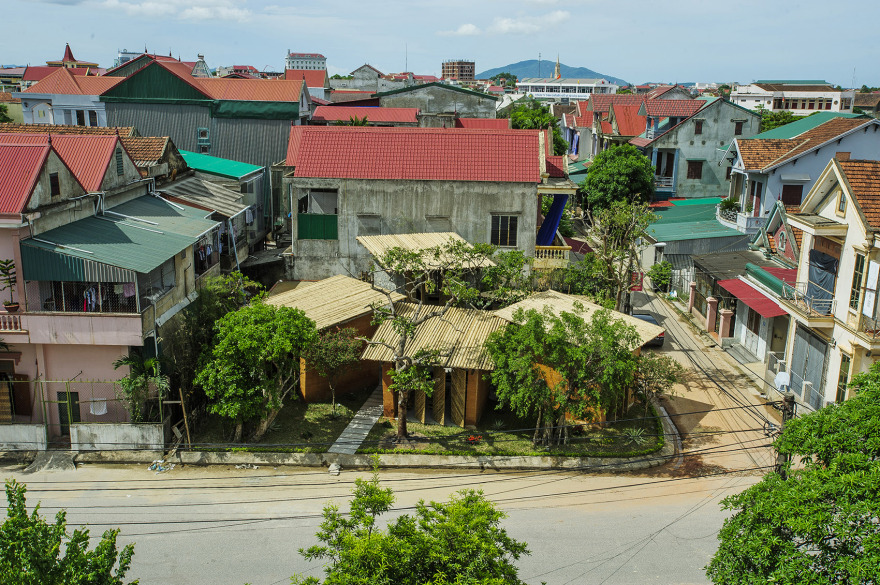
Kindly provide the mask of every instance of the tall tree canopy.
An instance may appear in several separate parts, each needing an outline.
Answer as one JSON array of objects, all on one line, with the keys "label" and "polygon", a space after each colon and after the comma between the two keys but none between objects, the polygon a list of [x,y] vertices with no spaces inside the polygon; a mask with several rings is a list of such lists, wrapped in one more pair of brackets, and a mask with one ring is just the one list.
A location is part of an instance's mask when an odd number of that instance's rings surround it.
[{"label": "tall tree canopy", "polygon": [[[384,531],[377,524],[377,520],[392,508],[394,497],[390,489],[381,487],[376,472],[370,480],[357,479],[349,514],[342,513],[335,504],[324,507],[322,524],[317,536],[320,544],[299,552],[307,559],[326,561],[324,585],[523,585],[514,562],[528,553],[527,545],[510,537],[501,525],[505,515],[478,491],[462,490],[447,502],[419,502],[413,515],[403,515],[390,522]],[[294,577],[291,582],[304,585],[318,585],[322,582],[315,578]]]},{"label": "tall tree canopy", "polygon": [[773,112],[762,108],[759,112],[761,116],[760,132],[765,132],[801,119],[805,116],[796,116],[790,111],[779,111]]},{"label": "tall tree canopy", "polygon": [[609,208],[614,201],[630,204],[650,201],[654,193],[654,169],[649,158],[632,145],[624,144],[614,146],[596,155],[585,179],[579,186],[588,207],[593,208]]},{"label": "tall tree canopy", "polygon": [[775,444],[778,451],[796,458],[787,469],[786,478],[775,472],[767,474],[761,482],[722,501],[723,508],[735,512],[725,523],[719,535],[720,546],[706,569],[708,577],[716,584],[842,585],[847,584],[875,584],[880,582],[880,406],[880,362],[876,362],[869,372],[854,377],[855,396],[840,404],[834,404],[789,422]]},{"label": "tall tree canopy", "polygon": [[568,149],[568,143],[562,136],[557,118],[550,112],[549,107],[534,99],[530,99],[519,103],[510,113],[511,127],[515,129],[552,129],[554,155],[564,155]]},{"label": "tall tree canopy", "polygon": [[224,315],[217,324],[217,333],[210,360],[199,373],[196,380],[211,401],[209,411],[232,420],[236,424],[235,441],[240,440],[245,423],[257,423],[250,440],[259,441],[266,432],[282,407],[284,400],[298,384],[301,358],[305,349],[313,343],[317,333],[314,322],[307,318],[301,310],[267,305],[261,301]]},{"label": "tall tree canopy", "polygon": [[337,380],[356,364],[364,347],[364,342],[357,338],[357,330],[353,328],[330,328],[319,333],[314,343],[306,349],[303,355],[308,365],[328,380],[332,400],[334,417],[336,413],[336,386]]},{"label": "tall tree canopy", "polygon": [[591,419],[599,410],[618,413],[624,407],[627,391],[634,387],[637,371],[637,359],[632,350],[640,345],[638,335],[633,327],[616,318],[607,310],[597,311],[585,319],[582,306],[576,304],[574,313],[564,312],[556,315],[548,309],[543,312],[518,310],[511,325],[490,335],[486,347],[495,365],[491,378],[501,405],[510,406],[519,417],[536,417],[535,444],[553,445],[567,441],[566,413],[580,419]]},{"label": "tall tree canopy", "polygon": [[26,487],[13,481],[7,481],[5,490],[8,504],[6,518],[0,528],[0,585],[123,585],[125,576],[129,569],[134,552],[134,545],[127,545],[120,551],[117,546],[118,529],[105,531],[93,550],[89,550],[90,535],[88,529],[82,528],[74,530],[72,534],[67,532],[66,513],[63,509],[56,513],[54,522],[50,523],[39,515],[39,505],[28,515],[26,503]]}]

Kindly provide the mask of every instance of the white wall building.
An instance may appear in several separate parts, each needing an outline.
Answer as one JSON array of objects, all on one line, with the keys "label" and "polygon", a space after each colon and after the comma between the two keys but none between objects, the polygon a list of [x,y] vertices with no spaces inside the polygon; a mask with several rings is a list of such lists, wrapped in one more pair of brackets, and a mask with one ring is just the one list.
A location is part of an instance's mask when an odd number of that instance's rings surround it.
[{"label": "white wall building", "polygon": [[733,103],[752,110],[783,111],[791,111],[794,115],[803,116],[809,115],[817,111],[828,111],[852,113],[855,90],[838,90],[826,82],[821,80],[789,81],[759,81],[749,84],[736,85],[731,93],[730,99]]},{"label": "white wall building", "polygon": [[293,53],[288,50],[285,69],[304,69],[317,70],[321,69],[326,70],[326,56],[316,53]]},{"label": "white wall building", "polygon": [[585,100],[592,94],[615,94],[619,87],[605,79],[585,79],[563,78],[559,79],[547,78],[526,78],[516,83],[518,93],[524,93],[538,99],[555,99],[566,103],[570,100]]}]

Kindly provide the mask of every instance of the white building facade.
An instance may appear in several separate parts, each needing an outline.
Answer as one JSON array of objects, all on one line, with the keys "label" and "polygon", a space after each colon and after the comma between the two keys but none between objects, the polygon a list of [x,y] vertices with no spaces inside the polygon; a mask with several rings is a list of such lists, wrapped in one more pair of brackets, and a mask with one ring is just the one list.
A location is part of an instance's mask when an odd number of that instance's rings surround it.
[{"label": "white building facade", "polygon": [[559,79],[545,78],[526,78],[516,83],[518,93],[523,93],[539,99],[553,99],[566,103],[571,100],[583,100],[594,94],[615,94],[620,87],[604,79],[571,79],[563,78]]},{"label": "white building facade", "polygon": [[775,82],[763,82],[759,81],[751,84],[736,85],[730,95],[730,101],[745,108],[757,111],[762,109],[770,112],[789,111],[798,116],[806,116],[818,111],[828,111],[849,113],[853,111],[854,90],[837,90],[825,81]]},{"label": "white building facade", "polygon": [[285,69],[299,69],[322,70],[326,70],[326,56],[316,53],[293,53],[288,50]]}]

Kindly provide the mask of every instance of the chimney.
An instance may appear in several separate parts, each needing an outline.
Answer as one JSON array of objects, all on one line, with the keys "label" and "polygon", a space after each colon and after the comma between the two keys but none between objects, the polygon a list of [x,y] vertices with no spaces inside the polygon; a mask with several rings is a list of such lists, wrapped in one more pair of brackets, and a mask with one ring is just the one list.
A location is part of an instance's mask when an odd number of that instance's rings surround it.
[{"label": "chimney", "polygon": [[849,161],[851,153],[849,152],[838,152],[835,154],[835,158],[839,161]]}]

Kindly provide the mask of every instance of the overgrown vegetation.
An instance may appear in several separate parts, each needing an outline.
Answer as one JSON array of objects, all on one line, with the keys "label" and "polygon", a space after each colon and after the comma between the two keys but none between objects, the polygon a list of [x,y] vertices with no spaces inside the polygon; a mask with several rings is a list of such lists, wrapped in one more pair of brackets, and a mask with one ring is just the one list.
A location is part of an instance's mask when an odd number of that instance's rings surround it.
[{"label": "overgrown vegetation", "polygon": [[661,291],[666,292],[670,284],[672,276],[672,264],[668,261],[664,260],[655,264],[647,271],[647,275],[655,286]]},{"label": "overgrown vegetation", "polygon": [[563,155],[567,152],[569,144],[562,136],[557,119],[550,111],[548,107],[534,99],[520,101],[511,111],[509,117],[511,121],[511,129],[550,129],[552,133],[554,155],[559,156]]},{"label": "overgrown vegetation", "polygon": [[114,369],[125,367],[130,368],[128,374],[118,380],[118,396],[129,414],[131,422],[135,423],[148,422],[159,422],[159,409],[149,400],[154,398],[160,400],[166,398],[170,386],[168,377],[161,374],[159,360],[154,357],[146,357],[143,348],[133,346],[127,356],[119,358],[113,362]]},{"label": "overgrown vegetation", "polygon": [[595,157],[587,175],[580,185],[580,191],[587,207],[594,210],[610,208],[615,203],[629,205],[650,202],[654,193],[654,170],[649,159],[634,146],[627,144],[612,146]]}]

